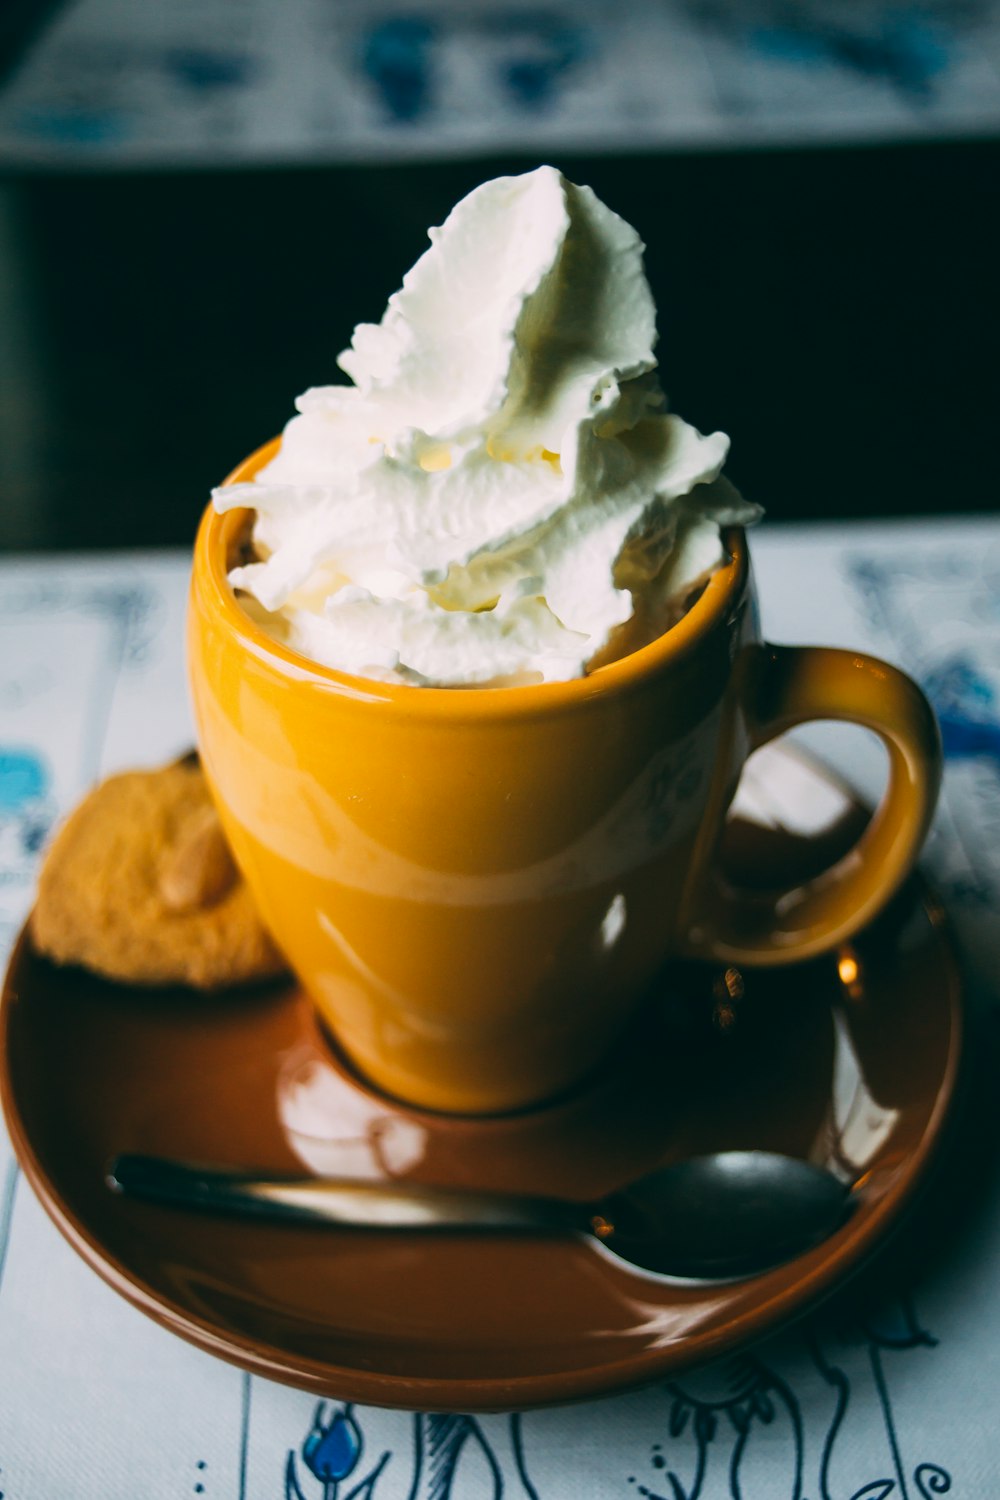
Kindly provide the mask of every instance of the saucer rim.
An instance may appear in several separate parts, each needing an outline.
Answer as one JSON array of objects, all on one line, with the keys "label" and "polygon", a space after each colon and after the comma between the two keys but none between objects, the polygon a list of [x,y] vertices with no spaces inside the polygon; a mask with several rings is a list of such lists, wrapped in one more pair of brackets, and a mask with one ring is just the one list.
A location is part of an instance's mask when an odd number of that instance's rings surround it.
[{"label": "saucer rim", "polygon": [[[940,1152],[954,1104],[963,1055],[965,980],[952,926],[930,884],[919,871],[910,877],[901,895],[923,911],[942,954],[947,983],[938,1003],[948,1014],[948,1039],[941,1077],[918,1147],[910,1156],[905,1176],[887,1189],[883,1197],[859,1217],[858,1211],[833,1236],[796,1259],[802,1270],[797,1280],[715,1328],[618,1358],[568,1370],[501,1376],[411,1376],[341,1365],[287,1352],[231,1329],[221,1334],[216,1324],[154,1291],[110,1250],[64,1202],[42,1164],[21,1117],[9,1063],[8,1041],[19,965],[37,958],[26,922],[11,952],[0,1005],[0,1098],[14,1152],[29,1183],[46,1212],[71,1247],[118,1295],[170,1332],[249,1373],[319,1395],[397,1409],[484,1412],[546,1407],[618,1394],[719,1356],[803,1316],[860,1269],[900,1222],[923,1187]],[[641,1279],[650,1287],[677,1285],[677,1279],[646,1272]]]},{"label": "saucer rim", "polygon": [[[832,1238],[762,1277],[799,1266],[799,1278],[711,1327],[616,1358],[560,1370],[501,1376],[411,1376],[297,1355],[204,1317],[148,1286],[66,1205],[43,1165],[18,1106],[8,1046],[20,970],[23,963],[42,962],[31,943],[29,917],[11,950],[0,998],[0,1100],[16,1160],[43,1208],[69,1246],[117,1295],[177,1337],[245,1372],[326,1398],[335,1397],[394,1409],[445,1412],[502,1412],[560,1406],[625,1392],[726,1353],[805,1316],[864,1266],[899,1225],[924,1190],[945,1145],[963,1065],[967,982],[953,925],[931,882],[918,866],[895,898],[928,921],[928,938],[942,962],[943,983],[934,987],[933,1006],[949,1022],[937,1087],[917,1146],[906,1157],[906,1174],[870,1206],[863,1203]],[[856,805],[859,797],[844,775],[796,744],[768,748],[798,761]],[[681,1279],[628,1268],[662,1307],[669,1307],[669,1287],[692,1286]]]}]

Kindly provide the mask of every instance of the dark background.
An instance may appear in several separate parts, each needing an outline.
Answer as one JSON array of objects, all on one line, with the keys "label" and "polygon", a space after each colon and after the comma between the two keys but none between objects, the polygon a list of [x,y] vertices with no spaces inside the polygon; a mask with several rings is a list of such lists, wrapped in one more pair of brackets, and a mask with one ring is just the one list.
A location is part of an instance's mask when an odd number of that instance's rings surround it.
[{"label": "dark background", "polygon": [[[535,159],[505,158],[436,164],[63,177],[30,174],[0,182],[5,328],[0,328],[0,549],[188,544],[210,488],[245,454],[282,428],[301,389],[340,378],[334,362],[358,320],[378,321],[388,297],[457,198],[487,177],[537,166]],[[555,163],[639,228],[660,313],[661,375],[676,410],[705,430],[720,427],[733,438],[729,475],[776,520],[994,510],[999,500],[992,463],[998,401],[996,345],[1000,256],[1000,144],[962,143],[660,156],[560,158]]]}]

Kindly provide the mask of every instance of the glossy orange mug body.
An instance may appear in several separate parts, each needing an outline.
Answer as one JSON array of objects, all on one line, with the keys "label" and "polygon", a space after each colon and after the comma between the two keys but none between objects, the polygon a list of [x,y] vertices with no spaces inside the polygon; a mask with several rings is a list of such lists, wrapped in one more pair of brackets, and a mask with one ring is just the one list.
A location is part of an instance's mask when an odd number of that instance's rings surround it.
[{"label": "glossy orange mug body", "polygon": [[[685,617],[659,640],[576,681],[490,689],[424,688],[365,680],[315,665],[273,641],[245,613],[227,580],[227,567],[246,525],[247,513],[207,511],[196,543],[189,621],[190,671],[200,752],[233,849],[270,928],[347,1057],[375,1085],[418,1106],[466,1114],[509,1111],[548,1100],[590,1073],[621,1034],[656,969],[670,956],[694,955],[738,963],[786,962],[810,956],[849,936],[887,900],[913,865],[933,813],[942,763],[936,724],[922,692],[898,670],[855,652],[770,646],[760,640],[745,537],[730,535],[731,557]],[[724,888],[715,863],[723,819],[749,752],[795,723],[820,718],[851,720],[877,731],[889,749],[889,782],[882,804],[856,849],[828,873],[794,890],[753,897]],[[271,444],[238,467],[228,482],[247,481],[275,450]]]}]

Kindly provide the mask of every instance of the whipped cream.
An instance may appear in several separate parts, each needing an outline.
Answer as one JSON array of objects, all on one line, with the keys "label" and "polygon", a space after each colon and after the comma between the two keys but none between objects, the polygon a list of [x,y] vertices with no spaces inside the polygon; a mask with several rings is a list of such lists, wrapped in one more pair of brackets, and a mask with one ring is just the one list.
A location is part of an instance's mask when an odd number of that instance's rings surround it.
[{"label": "whipped cream", "polygon": [[314,661],[355,674],[433,685],[470,685],[509,680],[559,680],[581,675],[632,618],[658,619],[724,560],[719,526],[754,521],[760,513],[719,476],[729,445],[722,432],[705,436],[669,411],[655,374],[655,312],[637,233],[585,188],[545,168],[484,183],[456,205],[375,325],[361,323],[337,363],[354,383],[309,389],[298,400],[276,456],[252,481],[213,491],[216,509],[253,508],[253,561],[232,569],[230,580],[268,632]]}]

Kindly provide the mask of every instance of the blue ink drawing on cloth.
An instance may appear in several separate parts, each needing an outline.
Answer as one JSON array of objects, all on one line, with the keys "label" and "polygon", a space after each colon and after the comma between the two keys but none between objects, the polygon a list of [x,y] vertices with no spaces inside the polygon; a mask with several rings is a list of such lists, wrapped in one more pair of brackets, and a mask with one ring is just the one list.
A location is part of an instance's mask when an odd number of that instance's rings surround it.
[{"label": "blue ink drawing on cloth", "polygon": [[[913,1350],[935,1350],[938,1341],[920,1325],[909,1296],[900,1296],[871,1308],[815,1316],[804,1332],[781,1341],[776,1354],[753,1349],[696,1369],[661,1385],[660,1417],[642,1459],[622,1471],[620,1495],[645,1500],[749,1500],[752,1494],[766,1494],[769,1500],[931,1500],[952,1490],[952,1477],[943,1466],[911,1451],[927,1435],[903,1430],[892,1399],[890,1377],[896,1358]],[[529,1473],[523,1435],[531,1417],[420,1413],[412,1418],[412,1443],[385,1450],[374,1464],[365,1457],[365,1425],[380,1416],[346,1404],[330,1408],[320,1401],[299,1453],[287,1452],[283,1500],[448,1500],[458,1494],[483,1494],[483,1500],[545,1500]],[[572,1473],[562,1473],[557,1493],[572,1494]],[[476,1483],[469,1489],[465,1456],[473,1455]]]},{"label": "blue ink drawing on cloth", "polygon": [[[294,1451],[287,1452],[284,1480],[284,1500],[382,1500],[383,1494],[404,1495],[410,1500],[450,1500],[467,1454],[473,1453],[478,1463],[478,1475],[489,1484],[483,1500],[541,1500],[526,1470],[519,1413],[479,1418],[464,1414],[416,1413],[412,1419],[410,1452],[386,1449],[371,1467],[363,1460],[365,1451],[364,1414],[356,1412],[352,1402],[337,1406],[329,1414],[322,1400],[314,1411],[312,1424],[297,1455]],[[384,1475],[389,1482],[389,1490],[379,1484]]]},{"label": "blue ink drawing on cloth", "polygon": [[56,817],[56,809],[50,789],[50,776],[46,762],[40,753],[28,747],[0,745],[0,883],[23,878],[26,863],[34,860],[40,851]]}]

